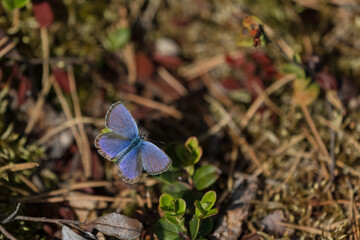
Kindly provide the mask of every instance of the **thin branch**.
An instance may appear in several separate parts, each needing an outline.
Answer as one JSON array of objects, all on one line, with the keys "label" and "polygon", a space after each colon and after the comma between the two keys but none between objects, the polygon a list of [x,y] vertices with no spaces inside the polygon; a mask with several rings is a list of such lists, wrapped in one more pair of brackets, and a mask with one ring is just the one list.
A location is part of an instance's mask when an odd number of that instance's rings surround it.
[{"label": "thin branch", "polygon": [[16,207],[15,211],[11,214],[5,219],[0,223],[4,224],[9,222],[13,219],[14,219],[20,208],[21,203],[19,202]]},{"label": "thin branch", "polygon": [[17,240],[17,238],[16,238],[6,231],[5,227],[4,229],[2,225],[0,225],[0,232],[2,232],[8,239],[13,240]]}]

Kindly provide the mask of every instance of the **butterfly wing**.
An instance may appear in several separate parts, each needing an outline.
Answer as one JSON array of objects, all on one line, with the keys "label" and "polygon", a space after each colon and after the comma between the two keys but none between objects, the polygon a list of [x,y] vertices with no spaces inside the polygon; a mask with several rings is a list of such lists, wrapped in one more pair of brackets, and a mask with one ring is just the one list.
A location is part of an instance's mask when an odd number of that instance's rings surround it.
[{"label": "butterfly wing", "polygon": [[139,134],[137,126],[133,118],[130,113],[123,104],[119,101],[110,106],[105,118],[105,126],[114,132],[118,134],[127,138],[133,138],[138,136]]},{"label": "butterfly wing", "polygon": [[166,171],[170,166],[171,165],[171,161],[169,157],[159,148],[150,142],[144,141],[140,147],[140,151],[141,159],[143,163],[143,166],[146,172],[151,175],[156,175]]},{"label": "butterfly wing", "polygon": [[131,144],[131,140],[123,137],[113,132],[109,132],[107,133],[101,134],[96,137],[95,142],[95,147],[96,147],[99,154],[105,158],[109,160],[113,160],[116,157]]},{"label": "butterfly wing", "polygon": [[135,183],[140,179],[143,168],[142,162],[139,153],[139,148],[132,148],[122,159],[118,159],[119,163],[117,163],[117,171],[121,179],[126,182],[131,184]]}]

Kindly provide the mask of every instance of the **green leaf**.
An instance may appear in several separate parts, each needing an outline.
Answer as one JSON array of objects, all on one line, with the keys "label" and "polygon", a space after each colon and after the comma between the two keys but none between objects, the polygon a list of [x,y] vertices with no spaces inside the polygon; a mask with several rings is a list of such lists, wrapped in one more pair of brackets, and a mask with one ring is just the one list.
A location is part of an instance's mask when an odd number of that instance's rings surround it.
[{"label": "green leaf", "polygon": [[203,209],[202,205],[201,205],[200,201],[196,200],[194,203],[195,208],[196,208],[195,212],[198,217],[202,217],[206,215],[207,213],[207,211]]},{"label": "green leaf", "polygon": [[295,73],[298,79],[299,78],[304,79],[306,77],[305,72],[300,66],[293,64],[283,64],[281,68],[282,72],[290,74]]},{"label": "green leaf", "polygon": [[175,212],[177,216],[183,216],[185,214],[186,208],[186,203],[183,199],[179,198],[181,199],[177,199],[175,202]]},{"label": "green leaf", "polygon": [[216,192],[214,191],[210,191],[206,193],[205,193],[201,200],[201,204],[204,210],[208,211],[209,210],[213,207],[216,201],[217,195],[216,197]]},{"label": "green leaf", "polygon": [[217,168],[217,167],[210,165],[206,165],[197,169],[193,177],[193,182],[196,189],[200,191],[207,188],[217,181],[221,173],[220,169]]},{"label": "green leaf", "polygon": [[174,199],[171,195],[167,194],[162,194],[159,201],[160,209],[164,211],[174,211],[175,209]]},{"label": "green leaf", "polygon": [[186,141],[185,146],[178,145],[175,149],[176,154],[180,159],[182,163],[182,166],[187,166],[196,164],[200,159],[202,155],[202,149],[199,145],[198,139],[195,137],[191,137]]},{"label": "green leaf", "polygon": [[211,218],[207,218],[202,220],[201,221],[200,226],[198,234],[198,237],[204,237],[206,236],[212,231],[213,227],[213,219]]},{"label": "green leaf", "polygon": [[211,216],[216,215],[218,213],[218,209],[214,208],[215,209],[211,209],[208,211],[207,212],[203,217],[203,218],[207,218]]},{"label": "green leaf", "polygon": [[21,8],[25,6],[30,0],[2,0],[2,3],[5,9],[10,11],[16,8]]},{"label": "green leaf", "polygon": [[177,217],[173,215],[169,212],[165,212],[164,216],[167,221],[173,224],[180,225],[181,220],[177,218]]},{"label": "green leaf", "polygon": [[198,233],[200,225],[200,220],[198,216],[197,215],[193,215],[193,218],[190,220],[189,225],[191,238],[192,240],[196,239],[196,237]]},{"label": "green leaf", "polygon": [[109,33],[107,38],[106,45],[108,49],[112,51],[116,51],[120,49],[130,40],[131,32],[129,28],[123,27],[124,28],[119,28]]},{"label": "green leaf", "polygon": [[179,237],[179,234],[185,234],[182,230],[180,226],[175,224],[170,223],[164,219],[161,219],[157,221],[154,226],[154,231],[157,236],[160,240],[183,240],[183,238]]}]

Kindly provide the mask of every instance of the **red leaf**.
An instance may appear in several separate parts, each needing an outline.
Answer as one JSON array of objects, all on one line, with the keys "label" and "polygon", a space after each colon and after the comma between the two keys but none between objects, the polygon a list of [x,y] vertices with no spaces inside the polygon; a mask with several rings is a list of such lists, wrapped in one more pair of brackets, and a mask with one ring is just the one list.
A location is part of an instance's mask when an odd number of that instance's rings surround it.
[{"label": "red leaf", "polygon": [[324,71],[316,74],[315,78],[317,82],[318,82],[322,89],[327,90],[333,90],[337,89],[337,82],[334,76],[325,71]]},{"label": "red leaf", "polygon": [[238,68],[243,66],[244,62],[245,64],[245,59],[244,57],[232,58],[231,56],[227,55],[226,56],[226,61],[228,64]]},{"label": "red leaf", "polygon": [[256,87],[257,85],[260,89],[264,89],[263,83],[259,77],[251,76],[253,77],[249,77],[245,83],[245,88],[253,95],[258,95],[256,89],[257,89]]},{"label": "red leaf", "polygon": [[142,79],[147,79],[151,77],[154,73],[154,66],[152,62],[147,55],[146,55],[142,53],[138,53],[136,54],[136,58],[137,74],[137,78]]},{"label": "red leaf", "polygon": [[244,66],[244,70],[247,76],[251,76],[254,75],[256,69],[256,65],[254,63],[250,62],[248,63]]},{"label": "red leaf", "polygon": [[171,55],[167,55],[155,54],[154,55],[153,57],[154,61],[163,66],[166,68],[171,69],[175,69],[181,65],[182,64],[182,60],[179,57]]},{"label": "red leaf", "polygon": [[236,79],[232,77],[229,77],[225,78],[221,80],[221,84],[225,89],[232,90],[236,90],[242,88],[242,87],[239,81]]},{"label": "red leaf", "polygon": [[45,1],[44,2],[33,4],[33,7],[34,15],[37,21],[41,27],[47,27],[51,25],[54,19],[54,17],[53,12],[49,3]]},{"label": "red leaf", "polygon": [[54,68],[53,67],[52,72],[54,75],[56,80],[59,84],[62,90],[66,92],[66,93],[70,93],[70,87],[68,74],[64,71],[60,69],[56,68]]},{"label": "red leaf", "polygon": [[20,78],[20,82],[18,88],[18,93],[17,91],[18,97],[18,106],[21,106],[25,101],[27,93],[31,90],[31,82],[29,78],[25,76],[21,75]]},{"label": "red leaf", "polygon": [[264,66],[266,65],[270,65],[271,63],[270,59],[263,53],[259,52],[253,52],[251,55],[254,60]]}]

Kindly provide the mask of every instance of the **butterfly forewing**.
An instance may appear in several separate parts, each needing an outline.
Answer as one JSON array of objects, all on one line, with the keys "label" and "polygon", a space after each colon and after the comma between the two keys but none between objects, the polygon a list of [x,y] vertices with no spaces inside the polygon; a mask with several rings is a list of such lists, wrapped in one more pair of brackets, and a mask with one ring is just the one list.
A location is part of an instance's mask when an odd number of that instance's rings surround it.
[{"label": "butterfly forewing", "polygon": [[106,115],[105,120],[105,126],[114,132],[118,134],[127,138],[133,138],[138,136],[139,134],[137,126],[135,122],[130,113],[120,101],[118,101],[111,106]]},{"label": "butterfly forewing", "polygon": [[131,141],[131,139],[124,138],[117,134],[113,132],[109,132],[107,133],[101,134],[96,137],[95,142],[95,146],[100,155],[109,160],[113,160],[115,158],[124,150],[130,145]]},{"label": "butterfly forewing", "polygon": [[135,183],[139,180],[142,173],[143,167],[140,156],[139,152],[139,148],[134,148],[128,152],[122,159],[121,158],[117,164],[117,171],[121,179],[126,182],[131,184]]},{"label": "butterfly forewing", "polygon": [[156,175],[161,173],[167,170],[171,164],[171,160],[170,159],[163,151],[153,144],[149,142],[145,141],[144,141],[142,145],[140,147],[140,153],[143,164],[143,166],[146,172],[151,175]]}]

